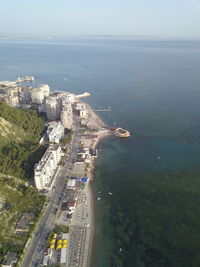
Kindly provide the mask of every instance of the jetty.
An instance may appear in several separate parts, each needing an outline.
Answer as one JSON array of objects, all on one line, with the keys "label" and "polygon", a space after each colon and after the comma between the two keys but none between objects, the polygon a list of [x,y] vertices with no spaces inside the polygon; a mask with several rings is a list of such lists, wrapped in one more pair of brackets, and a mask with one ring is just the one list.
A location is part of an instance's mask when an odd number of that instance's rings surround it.
[{"label": "jetty", "polygon": [[107,112],[111,111],[111,108],[109,106],[108,109],[93,109],[94,112]]},{"label": "jetty", "polygon": [[130,132],[129,131],[124,129],[120,127],[117,128],[113,127],[109,129],[111,130],[111,132],[116,136],[122,138],[126,138],[131,136]]}]

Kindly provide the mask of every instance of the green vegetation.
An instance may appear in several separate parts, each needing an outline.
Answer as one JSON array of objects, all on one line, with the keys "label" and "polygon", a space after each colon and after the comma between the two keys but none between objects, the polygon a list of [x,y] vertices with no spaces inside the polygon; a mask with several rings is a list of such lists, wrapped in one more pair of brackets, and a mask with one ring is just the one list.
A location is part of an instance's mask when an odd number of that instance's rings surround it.
[{"label": "green vegetation", "polygon": [[61,225],[55,225],[55,226],[53,230],[54,233],[58,234],[62,232],[63,233],[68,233],[69,231],[69,226]]},{"label": "green vegetation", "polygon": [[62,144],[66,144],[70,143],[72,139],[73,131],[68,129],[65,129],[64,137],[60,140],[61,145]]},{"label": "green vegetation", "polygon": [[112,266],[158,267],[189,267],[194,267],[199,266],[200,258],[200,220],[200,181],[198,172],[196,173],[182,173],[175,175],[164,176],[160,174],[153,174],[145,177],[131,178],[122,183],[120,179],[116,179],[113,185],[113,192],[118,192],[114,199],[108,197],[112,207],[110,210],[112,225],[116,225],[113,230],[116,242],[112,260]]},{"label": "green vegetation", "polygon": [[0,262],[8,251],[13,251],[18,253],[22,253],[24,246],[29,238],[34,227],[34,225],[30,226],[29,232],[21,235],[15,235],[14,231],[16,224],[19,220],[23,212],[29,212],[34,213],[35,218],[34,219],[36,222],[44,203],[45,197],[38,194],[35,189],[26,186],[25,182],[20,179],[13,177],[4,176],[0,176],[0,241]]},{"label": "green vegetation", "polygon": [[22,178],[30,178],[33,173],[33,169],[34,165],[41,157],[46,149],[46,146],[37,145],[44,131],[44,120],[38,116],[37,112],[33,110],[24,110],[17,108],[11,107],[1,102],[0,105],[0,127],[1,131],[0,136],[0,173],[7,174]]},{"label": "green vegetation", "polygon": [[69,233],[69,226],[61,225],[55,225],[55,226],[52,230],[47,239],[47,244],[48,248],[50,245],[50,243],[55,234],[59,235],[61,233]]},{"label": "green vegetation", "polygon": [[17,223],[24,212],[34,213],[34,221],[37,221],[44,203],[45,197],[37,193],[37,191],[28,185],[25,180],[30,179],[33,173],[34,164],[39,161],[47,147],[45,146],[40,146],[38,143],[45,129],[44,126],[44,119],[38,116],[37,112],[33,110],[24,110],[8,106],[4,103],[0,103],[0,240],[0,262],[8,251],[12,251],[16,252],[20,255],[35,226],[34,224],[31,224],[28,233],[20,234],[16,235],[14,231]]},{"label": "green vegetation", "polygon": [[44,121],[38,115],[36,111],[28,109],[29,110],[23,109],[24,110],[17,108],[8,106],[8,105],[2,102],[0,102],[0,117],[4,119],[8,122],[13,124],[23,129],[26,133],[30,135],[29,139],[36,143],[39,141],[41,133],[44,131]]}]

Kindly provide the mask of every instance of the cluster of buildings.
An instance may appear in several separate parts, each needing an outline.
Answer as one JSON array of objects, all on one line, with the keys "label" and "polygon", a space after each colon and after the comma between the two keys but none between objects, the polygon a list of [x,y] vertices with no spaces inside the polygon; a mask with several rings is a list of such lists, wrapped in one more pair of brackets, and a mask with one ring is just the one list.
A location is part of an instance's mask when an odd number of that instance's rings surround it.
[{"label": "cluster of buildings", "polygon": [[[46,84],[42,84],[35,88],[29,85],[24,85],[23,82],[34,82],[34,76],[23,76],[25,77],[20,77],[15,81],[0,81],[0,102],[6,102],[9,106],[18,107],[29,108],[33,106],[38,109],[39,112],[45,112],[49,122],[46,136],[51,144],[43,156],[39,163],[35,165],[34,171],[35,179],[35,184],[38,190],[47,189],[51,183],[56,169],[61,157],[61,148],[59,145],[60,141],[64,135],[65,129],[72,129],[73,125],[73,110],[80,119],[82,125],[87,124],[87,111],[86,107],[83,103],[78,101],[79,97],[83,97],[91,95],[87,93],[77,96],[68,92],[58,91],[51,92],[50,87]],[[79,153],[77,164],[82,162],[89,163],[91,156],[90,151],[83,151]]]},{"label": "cluster of buildings", "polygon": [[[71,129],[73,125],[73,115],[72,104],[75,100],[75,96],[71,94],[63,92],[54,92],[50,95],[44,97],[44,103],[38,104],[39,111],[45,111],[47,115],[49,121],[47,130],[46,134],[49,142],[52,143],[38,164],[36,164],[34,170],[35,184],[38,190],[48,189],[52,182],[58,164],[62,156],[61,147],[59,144],[62,138],[64,137],[65,129]],[[47,93],[47,90],[44,92]]]},{"label": "cluster of buildings", "polygon": [[[69,263],[70,254],[69,247],[69,233],[62,233],[58,234],[50,234],[50,236],[52,236],[45,254],[43,260],[43,266],[47,266],[51,264],[59,264],[62,266],[71,266]],[[61,205],[61,212],[65,219],[64,219],[66,224],[69,226],[72,218],[72,214],[74,213],[78,203],[77,202],[79,196],[80,198],[80,190],[84,189],[89,178],[85,177],[80,178],[78,177],[71,177],[67,182],[64,188],[63,193],[63,197]]]},{"label": "cluster of buildings", "polygon": [[72,105],[75,100],[75,95],[71,94],[67,92],[57,91],[53,91],[49,96],[45,98],[45,100],[44,104],[39,106],[39,111],[47,112],[46,113],[47,117],[49,121],[56,120],[61,120],[61,122],[65,128],[71,129],[73,120]]},{"label": "cluster of buildings", "polygon": [[18,83],[14,82],[5,81],[3,82],[4,81],[0,82],[0,102],[4,102],[11,106],[16,107],[14,106],[19,106],[20,100],[21,88]]},{"label": "cluster of buildings", "polygon": [[18,107],[25,104],[42,104],[45,102],[45,98],[50,95],[50,89],[48,85],[46,84],[42,84],[35,88],[29,85],[22,85],[21,83],[34,81],[34,77],[30,76],[25,76],[23,77],[19,78],[15,81],[0,81],[0,102],[5,102],[9,105],[14,107]]},{"label": "cluster of buildings", "polygon": [[[76,98],[75,95],[64,92],[54,92],[49,95],[44,96],[44,103],[39,103],[39,98],[37,104],[41,111],[45,111],[47,115],[49,121],[47,132],[47,137],[50,143],[57,144],[59,145],[60,141],[64,135],[65,129],[71,129],[73,125],[73,110],[78,113],[80,119],[87,119],[87,113],[85,105],[79,102],[76,102]],[[35,175],[35,184],[38,190],[48,189],[52,182],[55,173],[56,167],[62,155],[61,148],[57,149],[57,157],[55,161],[55,156],[51,145],[39,163],[35,165],[34,173]],[[91,156],[91,151],[87,151],[79,155],[79,160],[84,158],[84,163],[89,163]],[[46,87],[45,93],[47,93],[47,89]]]},{"label": "cluster of buildings", "polygon": [[87,164],[91,163],[91,160],[98,157],[98,150],[96,149],[94,149],[86,147],[80,147],[78,151],[78,156],[76,161],[75,164],[76,165],[84,163],[89,163]]},{"label": "cluster of buildings", "polygon": [[42,84],[35,88],[29,85],[25,85],[21,84],[21,83],[34,81],[34,77],[30,76],[19,77],[16,81],[0,81],[0,102],[4,102],[13,107],[19,107],[30,108],[31,106],[35,106],[39,112],[45,112],[49,121],[56,120],[60,120],[62,125],[66,128],[70,129],[72,128],[73,120],[72,104],[75,102],[76,96],[67,92],[57,91],[51,92],[50,87],[46,84]]}]

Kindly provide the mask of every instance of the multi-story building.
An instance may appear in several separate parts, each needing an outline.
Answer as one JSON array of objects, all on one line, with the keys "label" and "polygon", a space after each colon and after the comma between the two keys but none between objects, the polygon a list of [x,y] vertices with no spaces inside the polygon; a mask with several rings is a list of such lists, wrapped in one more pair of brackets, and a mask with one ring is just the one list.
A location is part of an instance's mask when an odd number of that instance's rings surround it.
[{"label": "multi-story building", "polygon": [[64,129],[63,125],[59,122],[53,121],[54,122],[50,122],[48,127],[47,134],[48,137],[50,142],[55,143],[59,143],[60,139],[64,136]]},{"label": "multi-story building", "polygon": [[73,124],[73,118],[72,105],[68,97],[66,97],[62,99],[62,105],[61,118],[61,122],[64,127],[64,128],[71,129]]},{"label": "multi-story building", "polygon": [[21,89],[21,87],[12,85],[13,86],[1,85],[0,86],[0,91],[1,97],[0,101],[6,102],[9,105],[15,107],[15,106],[19,106],[19,96]]},{"label": "multi-story building", "polygon": [[44,100],[44,96],[42,91],[41,91],[36,88],[32,90],[31,95],[31,99],[32,103],[38,104],[42,104]]},{"label": "multi-story building", "polygon": [[76,99],[76,95],[72,94],[67,92],[65,96],[65,101],[67,101],[69,103],[74,103]]},{"label": "multi-story building", "polygon": [[45,104],[45,108],[48,120],[51,121],[51,120],[55,120],[59,119],[61,110],[61,105],[60,100],[59,102],[55,96],[50,96],[46,98]]},{"label": "multi-story building", "polygon": [[31,91],[34,90],[31,86],[25,86],[21,88],[20,99],[21,102],[23,103],[27,103],[31,102]]},{"label": "multi-story building", "polygon": [[59,144],[51,144],[43,156],[39,163],[36,164],[34,170],[34,176],[36,188],[39,190],[45,189],[49,188],[49,187],[51,183],[55,172],[57,168],[57,164],[59,163],[61,156],[61,148]]},{"label": "multi-story building", "polygon": [[31,101],[36,104],[40,104],[44,103],[45,98],[49,96],[50,90],[49,86],[45,84],[43,84],[39,86],[31,91]]},{"label": "multi-story building", "polygon": [[13,107],[18,107],[19,105],[19,99],[18,95],[12,95],[14,96],[9,96],[8,99],[8,104]]},{"label": "multi-story building", "polygon": [[75,104],[77,105],[75,106],[76,110],[85,110],[85,105],[82,103],[79,102]]},{"label": "multi-story building", "polygon": [[80,117],[83,118],[87,118],[87,111],[85,105],[82,103],[76,103],[75,109],[78,111]]},{"label": "multi-story building", "polygon": [[62,100],[66,95],[67,94],[66,92],[56,91],[52,93],[51,96],[47,97],[45,103],[45,108],[47,116],[47,117],[49,121],[54,120],[60,119],[60,115],[62,108]]}]

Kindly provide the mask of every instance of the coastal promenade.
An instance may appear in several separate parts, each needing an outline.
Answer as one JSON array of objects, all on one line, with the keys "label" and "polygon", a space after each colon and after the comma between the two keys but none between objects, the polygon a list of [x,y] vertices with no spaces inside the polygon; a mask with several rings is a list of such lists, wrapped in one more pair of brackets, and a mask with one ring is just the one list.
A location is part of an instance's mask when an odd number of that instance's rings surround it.
[{"label": "coastal promenade", "polygon": [[[90,182],[93,178],[94,164],[94,160],[92,160],[87,169],[85,173],[89,180],[84,190],[79,192],[77,203],[75,211],[72,216],[70,224],[69,239],[69,254],[68,267],[76,267],[74,266],[83,267],[90,267],[91,255],[93,244],[94,222],[94,207],[93,194]],[[84,103],[86,107],[89,119],[90,125],[89,129],[86,129],[80,136],[80,140],[83,147],[89,147],[95,149],[100,141],[111,134],[107,127],[100,118],[92,109],[88,104]],[[92,132],[89,130],[92,129]],[[95,138],[92,137],[95,136]]]}]

